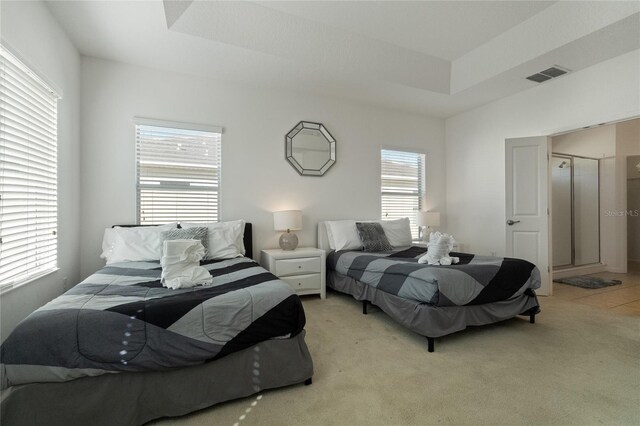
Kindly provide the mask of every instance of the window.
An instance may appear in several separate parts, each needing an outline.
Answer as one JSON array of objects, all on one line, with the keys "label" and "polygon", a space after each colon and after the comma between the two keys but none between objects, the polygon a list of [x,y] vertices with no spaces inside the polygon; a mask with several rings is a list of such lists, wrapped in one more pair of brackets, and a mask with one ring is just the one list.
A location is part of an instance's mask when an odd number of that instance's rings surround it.
[{"label": "window", "polygon": [[422,209],[425,192],[425,155],[420,153],[383,149],[381,149],[381,216],[384,220],[410,217],[412,235],[414,240],[418,240],[417,212]]},{"label": "window", "polygon": [[0,287],[4,288],[24,282],[57,269],[57,101],[59,97],[51,88],[24,64],[0,45]]},{"label": "window", "polygon": [[138,119],[136,126],[137,180],[137,204],[138,220],[140,224],[161,224],[174,221],[205,222],[214,222],[219,220],[219,200],[221,157],[221,129],[175,123],[162,123]]}]

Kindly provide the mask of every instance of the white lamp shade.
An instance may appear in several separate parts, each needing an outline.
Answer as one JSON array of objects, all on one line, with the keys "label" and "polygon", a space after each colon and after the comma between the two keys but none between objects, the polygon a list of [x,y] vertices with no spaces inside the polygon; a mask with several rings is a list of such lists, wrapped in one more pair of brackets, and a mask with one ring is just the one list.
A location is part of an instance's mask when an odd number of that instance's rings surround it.
[{"label": "white lamp shade", "polygon": [[440,212],[424,212],[420,211],[422,212],[418,212],[417,222],[418,226],[440,226]]},{"label": "white lamp shade", "polygon": [[288,210],[284,211],[280,211],[274,212],[274,229],[277,231],[298,230],[302,230],[302,216],[301,211],[297,210]]}]

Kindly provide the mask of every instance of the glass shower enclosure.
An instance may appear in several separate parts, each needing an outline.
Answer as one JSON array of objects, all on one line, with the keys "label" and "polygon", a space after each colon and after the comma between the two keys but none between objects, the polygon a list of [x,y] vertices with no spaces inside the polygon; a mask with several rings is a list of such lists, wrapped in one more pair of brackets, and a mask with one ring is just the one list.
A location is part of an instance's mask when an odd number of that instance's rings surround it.
[{"label": "glass shower enclosure", "polygon": [[597,159],[554,153],[552,157],[552,242],[553,268],[559,268],[600,263],[599,198],[599,163]]}]

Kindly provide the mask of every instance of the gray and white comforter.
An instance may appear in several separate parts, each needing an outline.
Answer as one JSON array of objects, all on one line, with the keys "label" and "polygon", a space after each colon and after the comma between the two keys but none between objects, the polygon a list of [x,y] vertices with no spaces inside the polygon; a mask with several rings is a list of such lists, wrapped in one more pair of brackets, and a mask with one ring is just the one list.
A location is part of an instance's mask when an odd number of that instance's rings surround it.
[{"label": "gray and white comforter", "polygon": [[540,287],[540,272],[532,263],[519,259],[483,256],[463,253],[450,253],[461,259],[459,264],[447,266],[418,264],[416,260],[428,250],[422,247],[412,247],[405,250],[381,253],[368,253],[360,251],[342,251],[330,253],[327,259],[328,268],[385,292],[408,299],[437,306],[475,305],[511,299],[523,293]]},{"label": "gray and white comforter", "polygon": [[32,382],[56,382],[109,373],[160,370],[194,365],[219,358],[268,339],[294,336],[302,330],[305,324],[304,310],[298,297],[288,286],[247,257],[204,263],[213,277],[213,285],[174,290],[163,288],[160,283],[161,268],[158,262],[130,262],[108,265],[65,293],[34,312],[21,323],[0,347],[0,357],[2,373],[2,388]]}]

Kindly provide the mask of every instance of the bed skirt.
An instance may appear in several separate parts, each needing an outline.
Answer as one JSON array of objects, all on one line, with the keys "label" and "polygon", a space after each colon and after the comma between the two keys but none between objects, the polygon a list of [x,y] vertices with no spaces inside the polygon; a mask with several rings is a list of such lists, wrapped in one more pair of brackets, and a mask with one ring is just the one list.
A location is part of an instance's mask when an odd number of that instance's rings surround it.
[{"label": "bed skirt", "polygon": [[249,396],[263,390],[301,383],[313,376],[313,363],[304,339],[305,330],[292,338],[268,340],[215,361],[192,367],[156,372],[107,374],[57,383],[36,383],[14,386],[2,391],[0,403],[2,423],[15,426],[24,425],[65,425],[80,424],[103,425],[140,425],[156,418],[179,416],[226,401]]},{"label": "bed skirt", "polygon": [[436,306],[403,298],[377,289],[354,279],[334,271],[327,271],[327,283],[330,288],[350,295],[359,301],[367,301],[377,306],[394,320],[409,329],[421,335],[436,338],[463,330],[468,326],[477,326],[489,324],[512,318],[518,315],[528,315],[531,310],[537,311],[539,307],[537,298],[533,292],[528,292],[512,299],[479,305],[451,306]]}]

